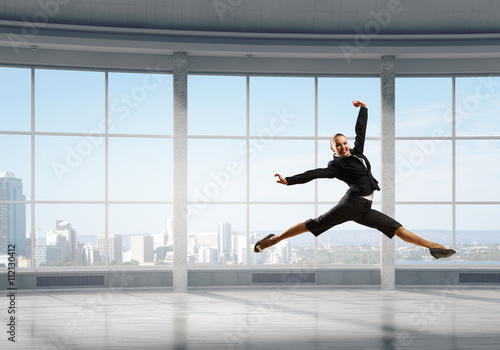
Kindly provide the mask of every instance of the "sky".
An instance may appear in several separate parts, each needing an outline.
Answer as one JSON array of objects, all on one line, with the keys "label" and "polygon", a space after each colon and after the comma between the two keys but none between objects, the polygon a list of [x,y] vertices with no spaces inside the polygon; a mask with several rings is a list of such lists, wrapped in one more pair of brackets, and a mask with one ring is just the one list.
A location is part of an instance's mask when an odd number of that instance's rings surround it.
[{"label": "sky", "polygon": [[[353,145],[354,126],[358,110],[351,105],[352,99],[367,102],[369,113],[367,137],[365,152],[372,164],[374,176],[380,180],[380,85],[378,78],[318,78],[318,85],[318,148],[317,163],[315,157],[315,79],[304,77],[250,77],[249,110],[250,116],[247,130],[246,77],[193,76],[188,79],[188,135],[188,169],[189,230],[216,231],[218,222],[225,221],[232,223],[233,229],[243,233],[247,226],[245,203],[247,194],[251,202],[247,227],[252,231],[280,230],[318,214],[311,203],[315,198],[315,183],[287,187],[275,183],[274,174],[292,175],[317,167],[325,167],[332,156],[327,138],[338,131],[344,133]],[[106,129],[105,73],[46,70],[36,69],[34,91],[35,131],[45,133],[35,136],[35,189],[31,184],[31,69],[0,68],[0,131],[13,133],[0,135],[0,171],[7,170],[22,178],[27,199],[34,195],[37,201],[78,201],[74,204],[36,204],[35,219],[42,235],[55,228],[55,219],[70,221],[81,235],[96,235],[105,231],[105,164],[106,156],[104,138],[88,135],[92,133],[104,133]],[[163,231],[166,219],[172,217],[173,184],[172,101],[172,76],[131,73],[109,73],[108,132],[114,136],[109,138],[108,167],[109,233],[155,233]],[[434,136],[452,136],[452,78],[397,78],[396,83],[396,137],[427,137],[427,140],[396,140],[396,201],[452,201],[453,147],[451,140],[434,140]],[[493,185],[500,170],[500,140],[456,140],[456,201],[499,201],[500,187]],[[456,136],[500,136],[500,78],[456,78]],[[401,204],[396,207],[396,218],[417,229],[436,229],[451,230],[451,204],[419,205]],[[495,220],[500,205],[457,205],[457,230],[499,230]],[[321,211],[326,210],[346,192],[348,186],[337,180],[320,179],[317,185]],[[264,136],[277,139],[253,139],[248,142],[249,170],[246,161],[247,133],[251,136]],[[148,204],[126,204],[133,201],[142,201]],[[29,228],[31,208],[27,209]],[[376,193],[375,201],[380,201],[380,193]]]}]

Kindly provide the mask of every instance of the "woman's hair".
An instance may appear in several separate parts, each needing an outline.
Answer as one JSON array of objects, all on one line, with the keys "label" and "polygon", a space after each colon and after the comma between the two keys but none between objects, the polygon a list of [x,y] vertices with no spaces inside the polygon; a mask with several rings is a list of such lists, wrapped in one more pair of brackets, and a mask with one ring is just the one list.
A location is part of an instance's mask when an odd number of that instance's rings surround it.
[{"label": "woman's hair", "polygon": [[336,133],[335,135],[331,137],[330,143],[332,148],[335,148],[334,139],[339,136],[344,136],[344,137],[346,136],[340,133]]}]

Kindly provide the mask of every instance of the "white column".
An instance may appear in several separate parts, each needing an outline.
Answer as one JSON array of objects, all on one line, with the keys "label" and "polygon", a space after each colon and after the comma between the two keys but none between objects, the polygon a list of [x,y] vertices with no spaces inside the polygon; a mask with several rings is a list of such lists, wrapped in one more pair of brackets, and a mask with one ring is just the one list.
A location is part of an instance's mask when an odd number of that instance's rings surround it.
[{"label": "white column", "polygon": [[[382,212],[392,217],[395,215],[395,57],[391,55],[386,56],[382,56],[381,69],[381,160],[382,164],[381,195],[381,206]],[[381,289],[386,289],[390,290],[395,289],[395,238],[389,240],[385,235],[381,234]]]},{"label": "white column", "polygon": [[173,281],[173,290],[176,292],[187,292],[187,277],[188,273],[187,268],[187,209],[187,52],[174,52],[173,65],[173,173],[174,188],[173,191],[173,228],[174,244]]}]

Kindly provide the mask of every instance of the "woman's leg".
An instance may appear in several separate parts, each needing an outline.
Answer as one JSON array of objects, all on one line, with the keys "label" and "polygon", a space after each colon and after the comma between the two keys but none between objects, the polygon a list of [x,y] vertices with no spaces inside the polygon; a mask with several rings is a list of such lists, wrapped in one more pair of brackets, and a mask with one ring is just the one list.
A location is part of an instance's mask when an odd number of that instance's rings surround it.
[{"label": "woman's leg", "polygon": [[260,245],[261,249],[265,249],[278,243],[283,240],[303,233],[308,231],[307,226],[306,228],[305,222],[301,222],[289,228],[280,234],[274,236],[266,240],[261,242]]},{"label": "woman's leg", "polygon": [[437,243],[426,240],[419,236],[409,231],[402,226],[395,231],[395,235],[397,236],[406,242],[414,244],[420,246],[428,248],[436,248],[447,249],[447,248]]},{"label": "woman's leg", "polygon": [[[293,237],[308,231],[304,221],[289,228],[280,234],[272,237],[264,241],[262,241],[260,245],[262,249],[265,249],[276,244],[285,239]],[[439,244],[425,239],[409,231],[402,226],[395,231],[395,235],[397,236],[406,242],[428,248],[436,248],[447,249],[447,248]]]},{"label": "woman's leg", "polygon": [[353,219],[353,217],[359,216],[362,212],[362,208],[358,208],[357,203],[349,201],[349,196],[344,196],[339,202],[338,204],[322,215],[314,219],[309,219],[307,222],[309,227],[308,229],[305,222],[301,222],[289,228],[280,234],[263,241],[259,245],[261,249],[265,249],[276,244],[285,239],[307,232],[312,232],[316,237],[320,234],[334,226]]},{"label": "woman's leg", "polygon": [[355,220],[356,222],[369,227],[375,228],[384,233],[387,237],[392,239],[396,235],[404,241],[419,246],[428,248],[432,256],[437,259],[450,257],[456,253],[456,251],[452,249],[448,249],[442,245],[425,239],[407,230],[398,222],[385,214],[372,209],[371,209],[366,212],[366,214],[360,219]]}]

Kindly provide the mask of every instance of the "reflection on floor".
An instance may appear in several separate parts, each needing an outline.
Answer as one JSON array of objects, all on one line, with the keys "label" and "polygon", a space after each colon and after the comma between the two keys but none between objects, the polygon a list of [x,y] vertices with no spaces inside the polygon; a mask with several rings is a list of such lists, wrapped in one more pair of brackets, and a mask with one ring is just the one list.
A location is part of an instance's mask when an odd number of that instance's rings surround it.
[{"label": "reflection on floor", "polygon": [[[500,349],[499,323],[500,305],[500,289],[408,289],[392,291],[373,289],[301,289],[294,286],[281,286],[275,289],[239,290],[198,290],[179,294],[168,290],[111,291],[103,290],[40,292],[19,291],[16,300],[16,344],[11,343],[4,329],[0,344],[2,349],[214,349],[456,349]],[[3,319],[7,320],[7,308],[3,308]]]}]

